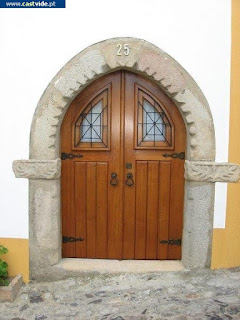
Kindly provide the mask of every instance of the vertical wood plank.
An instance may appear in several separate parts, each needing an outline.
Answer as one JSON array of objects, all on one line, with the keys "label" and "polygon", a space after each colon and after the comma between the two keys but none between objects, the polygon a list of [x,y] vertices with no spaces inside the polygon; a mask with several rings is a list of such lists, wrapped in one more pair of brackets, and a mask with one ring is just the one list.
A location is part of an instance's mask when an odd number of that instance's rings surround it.
[{"label": "vertical wood plank", "polygon": [[147,185],[148,175],[147,171],[148,169],[148,165],[146,161],[137,161],[136,166],[136,220],[135,243],[135,259],[146,259],[145,251],[146,253],[146,223],[147,201]]},{"label": "vertical wood plank", "polygon": [[[123,202],[124,206],[123,213],[123,259],[134,259],[135,253],[135,203],[136,183],[131,186],[127,186],[125,183],[128,173],[132,173],[134,182],[136,180],[135,169],[135,156],[133,148],[134,144],[134,125],[135,127],[134,118],[134,107],[135,101],[134,88],[137,75],[124,72],[124,78],[125,82],[124,89],[124,99],[123,116],[122,116],[124,128],[123,127],[124,132],[122,145],[124,149],[124,156],[122,160],[123,168],[123,183],[124,195]],[[132,168],[126,168],[126,163],[131,163]]]},{"label": "vertical wood plank", "polygon": [[[74,167],[72,161],[62,161],[62,174],[61,178],[62,184],[61,190],[62,198],[62,220],[63,218],[62,227],[62,236],[75,237],[75,221],[74,198]],[[67,243],[63,243],[62,252],[63,257],[75,257],[76,253],[74,252],[76,247],[75,242],[69,242]],[[71,190],[71,192],[68,191]]]},{"label": "vertical wood plank", "polygon": [[[108,200],[109,198],[108,205],[108,258],[111,259],[122,259],[122,223],[121,219],[122,215],[121,209],[119,205],[120,201],[121,191],[121,187],[119,184],[115,186],[109,185],[108,192]],[[112,170],[108,175],[109,176],[108,180],[108,184],[110,182]],[[118,176],[118,182],[119,180],[119,174]]]},{"label": "vertical wood plank", "polygon": [[[112,86],[112,102],[111,125],[111,157],[109,161],[108,174],[108,242],[108,258],[113,259],[122,259],[122,191],[122,181],[121,176],[122,166],[121,157],[122,159],[121,138],[121,130],[122,126],[121,111],[121,101],[122,71],[120,71],[115,79],[116,81]],[[116,186],[110,185],[111,175],[114,171],[117,175],[118,184]]]},{"label": "vertical wood plank", "polygon": [[[134,259],[135,253],[134,254],[135,248],[135,190],[136,186],[134,183],[134,185],[130,187],[128,186],[124,186],[124,211],[123,232],[123,259]],[[125,175],[123,183],[125,184],[126,176],[127,175]],[[133,179],[135,180],[135,178],[133,175]]]},{"label": "vertical wood plank", "polygon": [[[182,177],[184,176],[184,162],[179,160],[173,160],[171,164],[171,181],[170,204],[170,212],[169,235],[169,239],[182,239],[183,216],[182,218],[183,209],[184,187],[184,179],[179,179],[179,176]],[[169,245],[168,252],[168,259],[181,259],[181,246],[173,245]]]},{"label": "vertical wood plank", "polygon": [[165,162],[161,161],[159,171],[159,204],[158,227],[158,248],[157,259],[168,259],[168,244],[160,244],[160,240],[169,240],[169,218],[170,204],[171,176],[171,162]]},{"label": "vertical wood plank", "polygon": [[158,211],[158,198],[159,194],[158,189],[159,183],[158,185],[159,169],[158,171],[159,165],[159,161],[148,161],[148,180],[144,183],[147,183],[148,192],[147,201],[147,226],[146,249],[146,259],[157,259],[157,237],[158,229],[157,225]]},{"label": "vertical wood plank", "polygon": [[96,196],[97,200],[96,225],[96,258],[107,258],[107,223],[108,207],[107,202],[108,204],[108,185],[107,181],[108,169],[108,163],[97,163],[97,192]]},{"label": "vertical wood plank", "polygon": [[87,257],[90,258],[95,258],[96,254],[96,163],[94,162],[90,162],[88,163],[87,164],[87,180],[86,182],[87,186],[86,185],[87,193]]},{"label": "vertical wood plank", "polygon": [[[74,170],[73,161],[61,161],[61,196],[62,204],[61,202],[62,220],[62,235],[65,236],[75,237],[75,223],[74,200]],[[71,127],[70,123],[72,115],[71,109],[66,115],[64,119],[62,128],[61,129],[61,146],[62,150],[66,151],[68,147],[68,143],[69,141],[68,137],[71,136]],[[73,242],[71,243],[63,243],[62,249],[62,253],[63,257],[75,257],[75,243]],[[68,191],[71,190],[71,192]]]},{"label": "vertical wood plank", "polygon": [[86,163],[84,162],[75,162],[75,203],[76,225],[76,238],[82,238],[85,240],[80,242],[76,242],[76,257],[81,258],[87,257],[86,256],[86,246],[87,242],[86,225]]}]

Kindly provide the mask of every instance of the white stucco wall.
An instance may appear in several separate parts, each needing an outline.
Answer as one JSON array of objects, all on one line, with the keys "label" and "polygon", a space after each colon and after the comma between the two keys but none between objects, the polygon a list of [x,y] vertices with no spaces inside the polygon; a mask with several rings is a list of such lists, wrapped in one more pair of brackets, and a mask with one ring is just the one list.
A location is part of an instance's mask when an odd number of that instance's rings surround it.
[{"label": "white stucco wall", "polygon": [[[156,45],[165,51],[178,61],[192,76],[201,88],[209,102],[213,116],[216,131],[217,161],[228,161],[229,105],[230,76],[231,4],[230,0],[130,0],[122,0],[119,4],[111,0],[91,1],[67,0],[67,9],[0,9],[0,63],[1,121],[0,130],[1,164],[0,173],[1,177],[0,192],[0,237],[13,237],[28,238],[28,181],[24,179],[16,179],[11,168],[12,161],[16,159],[27,159],[31,120],[38,100],[49,82],[64,64],[76,54],[89,45],[107,38],[122,36],[130,36],[144,39]],[[214,227],[225,227],[226,197],[226,185],[218,183],[216,187],[215,212]]]}]

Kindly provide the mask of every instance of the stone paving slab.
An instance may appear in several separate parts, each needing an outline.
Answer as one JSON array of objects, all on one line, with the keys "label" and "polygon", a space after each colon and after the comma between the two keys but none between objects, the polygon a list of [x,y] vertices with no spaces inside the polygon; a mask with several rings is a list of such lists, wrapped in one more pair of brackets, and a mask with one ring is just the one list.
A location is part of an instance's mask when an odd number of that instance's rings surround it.
[{"label": "stone paving slab", "polygon": [[240,319],[240,268],[224,270],[210,270],[204,269],[192,271],[163,272],[159,273],[106,275],[96,275],[51,282],[30,283],[22,287],[19,297],[12,303],[0,303],[0,320],[60,320],[64,319],[75,320],[149,320],[165,320],[169,319],[180,320],[223,320]]}]

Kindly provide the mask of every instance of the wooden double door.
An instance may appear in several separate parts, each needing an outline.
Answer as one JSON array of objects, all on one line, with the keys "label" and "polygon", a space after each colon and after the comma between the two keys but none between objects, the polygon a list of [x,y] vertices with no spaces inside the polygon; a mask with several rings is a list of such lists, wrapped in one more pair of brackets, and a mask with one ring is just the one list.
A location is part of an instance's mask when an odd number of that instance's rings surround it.
[{"label": "wooden double door", "polygon": [[125,71],[119,71],[107,75],[97,80],[87,87],[73,100],[64,118],[61,130],[62,182],[62,213],[63,257],[125,259],[181,259],[181,245],[183,210],[184,182],[184,161],[185,141],[186,137],[184,124],[177,108],[171,99],[155,84],[139,75]]}]

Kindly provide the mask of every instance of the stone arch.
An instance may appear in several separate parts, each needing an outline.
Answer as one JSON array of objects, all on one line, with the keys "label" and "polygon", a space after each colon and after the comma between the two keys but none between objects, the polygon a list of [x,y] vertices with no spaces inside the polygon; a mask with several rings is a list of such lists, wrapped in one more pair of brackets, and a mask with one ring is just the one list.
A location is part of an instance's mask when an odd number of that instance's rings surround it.
[{"label": "stone arch", "polygon": [[[192,160],[215,160],[215,150],[214,127],[210,109],[206,99],[197,84],[185,70],[172,58],[160,49],[146,41],[133,38],[114,38],[92,45],[81,52],[68,62],[53,79],[45,91],[38,104],[32,124],[30,147],[30,157],[42,159],[43,155],[45,159],[56,159],[59,155],[59,130],[63,118],[70,103],[82,90],[86,86],[96,79],[107,73],[122,69],[130,70],[148,77],[158,84],[174,101],[178,107],[182,115],[187,128],[188,142],[188,152],[187,159]],[[117,56],[117,44],[128,44],[130,49],[129,55]],[[35,147],[37,142],[38,148]]]},{"label": "stone arch", "polygon": [[[61,124],[67,109],[72,100],[89,84],[94,80],[110,72],[117,70],[124,69],[141,74],[155,82],[172,98],[179,109],[185,123],[187,132],[187,151],[185,165],[185,195],[183,241],[182,263],[188,268],[196,268],[210,266],[214,201],[214,181],[236,181],[239,175],[239,167],[234,165],[230,171],[230,164],[218,164],[214,163],[215,155],[215,142],[214,127],[210,109],[205,97],[196,83],[186,71],[172,58],[160,49],[146,41],[133,38],[114,38],[92,45],[78,54],[63,67],[50,83],[40,99],[33,118],[31,130],[30,145],[30,160],[16,160],[13,166],[16,176],[30,179],[29,188],[29,229],[30,251],[30,270],[32,279],[57,279],[66,277],[66,271],[63,266],[61,254],[61,230],[60,161],[59,157],[60,131]],[[117,55],[117,44],[128,44],[129,49],[129,55]],[[79,275],[78,269],[67,271],[67,276]]]}]

